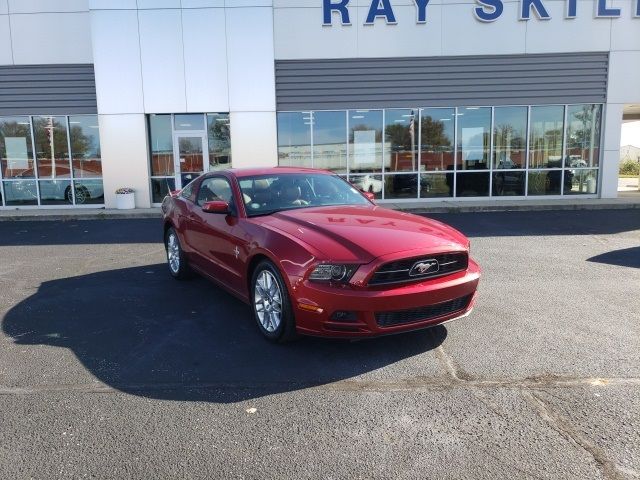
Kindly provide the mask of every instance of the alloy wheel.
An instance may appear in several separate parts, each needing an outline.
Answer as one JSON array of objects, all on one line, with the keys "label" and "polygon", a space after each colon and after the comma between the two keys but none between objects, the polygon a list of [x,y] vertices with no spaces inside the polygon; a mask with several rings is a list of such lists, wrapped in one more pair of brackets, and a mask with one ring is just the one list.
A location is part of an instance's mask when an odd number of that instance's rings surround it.
[{"label": "alloy wheel", "polygon": [[274,275],[269,270],[262,270],[259,274],[256,279],[254,291],[254,306],[260,323],[267,332],[271,333],[277,330],[281,323],[282,319],[282,294],[278,283]]},{"label": "alloy wheel", "polygon": [[180,266],[180,254],[179,245],[175,233],[171,233],[168,238],[167,243],[167,254],[169,266],[171,270],[175,274],[179,273]]}]

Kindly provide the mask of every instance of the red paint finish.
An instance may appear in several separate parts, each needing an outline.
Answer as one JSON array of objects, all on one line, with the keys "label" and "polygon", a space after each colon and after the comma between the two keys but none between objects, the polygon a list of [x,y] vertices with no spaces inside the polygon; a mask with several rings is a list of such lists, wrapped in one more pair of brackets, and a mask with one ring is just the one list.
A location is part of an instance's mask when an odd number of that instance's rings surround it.
[{"label": "red paint finish", "polygon": [[[207,174],[193,181],[191,195],[185,195],[185,191],[166,197],[162,206],[166,228],[173,226],[178,234],[183,249],[191,266],[246,302],[249,302],[251,269],[260,258],[268,258],[278,267],[287,285],[299,333],[324,336],[355,337],[394,333],[428,327],[468,314],[473,307],[480,274],[480,267],[470,258],[465,269],[450,274],[390,284],[368,285],[369,280],[382,265],[400,260],[427,259],[440,254],[457,252],[469,255],[469,241],[463,234],[445,224],[419,216],[386,209],[367,201],[357,205],[312,206],[251,217],[238,181],[255,176],[296,174],[329,175],[333,173],[316,170],[278,167],[246,170],[229,170]],[[409,323],[383,327],[376,322],[375,313],[416,309],[443,303],[466,296],[473,299],[458,310],[428,319],[414,319]],[[216,176],[226,178],[232,188],[231,213],[212,213],[223,209],[216,204],[206,212],[196,201],[202,180]],[[322,263],[339,263],[359,265],[347,284],[321,283],[310,280],[309,276],[316,266]],[[339,311],[351,312],[348,320],[332,320],[332,315]]]}]

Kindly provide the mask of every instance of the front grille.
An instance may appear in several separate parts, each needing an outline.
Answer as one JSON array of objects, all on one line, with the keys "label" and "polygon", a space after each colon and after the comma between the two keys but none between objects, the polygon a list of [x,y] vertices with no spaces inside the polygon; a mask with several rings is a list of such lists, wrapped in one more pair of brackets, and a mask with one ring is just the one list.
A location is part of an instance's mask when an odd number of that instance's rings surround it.
[{"label": "front grille", "polygon": [[443,316],[466,309],[471,301],[472,294],[466,296],[457,298],[452,300],[432,305],[405,310],[378,312],[375,313],[376,323],[381,327],[387,327],[421,321],[427,320]]},{"label": "front grille", "polygon": [[[468,266],[468,256],[466,252],[449,253],[428,255],[399,260],[387,263],[381,266],[374,274],[368,282],[369,285],[376,285],[415,281],[450,274],[459,271],[466,270]],[[424,261],[431,261],[435,259],[438,263],[438,271],[434,270],[421,274],[412,268],[417,264]]]}]

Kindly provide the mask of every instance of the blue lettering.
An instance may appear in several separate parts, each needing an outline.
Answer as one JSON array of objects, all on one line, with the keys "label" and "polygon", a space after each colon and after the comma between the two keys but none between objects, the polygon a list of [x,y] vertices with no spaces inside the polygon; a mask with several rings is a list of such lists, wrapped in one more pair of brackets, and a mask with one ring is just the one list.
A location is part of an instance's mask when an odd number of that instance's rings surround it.
[{"label": "blue lettering", "polygon": [[416,6],[417,12],[417,23],[426,23],[426,9],[428,4],[430,0],[414,0]]},{"label": "blue lettering", "polygon": [[607,8],[607,0],[598,0],[597,5],[596,18],[602,18],[619,17],[621,13],[621,10],[617,8]]},{"label": "blue lettering", "polygon": [[532,7],[536,12],[537,16],[542,20],[547,20],[552,19],[543,5],[541,0],[522,0],[520,16],[520,20],[529,20]]},{"label": "blue lettering", "polygon": [[347,7],[350,0],[339,0],[338,3],[333,3],[332,0],[323,0],[323,7],[324,25],[332,25],[332,12],[336,11],[340,13],[341,17],[341,23],[344,25],[350,25],[349,12]]},{"label": "blue lettering", "polygon": [[570,18],[576,18],[577,14],[577,0],[567,0],[567,8],[565,17],[569,19]]},{"label": "blue lettering", "polygon": [[384,17],[387,23],[395,24],[396,22],[395,16],[389,0],[373,0],[370,7],[367,18],[364,25],[373,25],[376,18],[380,17]]},{"label": "blue lettering", "polygon": [[636,17],[640,17],[640,0],[636,0],[636,7],[634,16]]},{"label": "blue lettering", "polygon": [[[477,19],[484,22],[490,22],[494,21],[500,17],[504,10],[504,6],[501,0],[476,0],[481,6],[475,8],[474,12]],[[490,11],[486,11],[483,7],[487,7],[491,9]]]}]

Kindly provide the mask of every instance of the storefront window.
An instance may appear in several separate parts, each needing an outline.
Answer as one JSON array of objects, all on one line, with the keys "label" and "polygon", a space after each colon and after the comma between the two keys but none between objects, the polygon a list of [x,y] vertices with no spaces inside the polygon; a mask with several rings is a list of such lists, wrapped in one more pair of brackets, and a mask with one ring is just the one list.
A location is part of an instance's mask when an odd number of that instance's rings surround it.
[{"label": "storefront window", "polygon": [[531,124],[530,129],[529,152],[529,168],[557,168],[562,167],[563,132],[564,118],[564,106],[535,106],[531,107],[530,120]]},{"label": "storefront window", "polygon": [[278,144],[278,148],[279,164],[285,166],[312,167],[311,148],[311,129],[312,121],[311,112],[286,112],[277,114]]},{"label": "storefront window", "polygon": [[[0,162],[2,178],[6,179],[13,178],[31,178],[35,177],[33,158],[33,150],[29,117],[0,117]],[[9,198],[9,194],[5,192],[5,197]]]},{"label": "storefront window", "polygon": [[204,130],[204,118],[202,114],[174,114],[174,128],[176,131],[180,131],[184,130],[189,131],[200,131]]},{"label": "storefront window", "polygon": [[469,107],[465,108],[458,108],[457,113],[457,170],[485,170],[489,168],[489,164],[491,121],[491,109],[486,107]]},{"label": "storefront window", "polygon": [[347,142],[346,111],[320,111],[312,113],[313,123],[313,164],[314,168],[331,170],[337,173],[347,173]]},{"label": "storefront window", "polygon": [[[392,172],[408,171],[412,172],[416,171],[417,165],[417,133],[418,112],[415,110],[404,109],[400,110],[385,110],[385,136],[384,159],[385,171]],[[417,179],[415,183],[417,187]]]},{"label": "storefront window", "polygon": [[222,113],[207,114],[207,126],[209,149],[209,170],[217,170],[230,168],[231,164],[230,122],[229,114]]},{"label": "storefront window", "polygon": [[73,174],[75,178],[94,178],[102,176],[102,167],[99,132],[97,115],[83,115],[81,116],[70,116],[69,121]]},{"label": "storefront window", "polygon": [[382,143],[383,121],[383,110],[349,110],[349,158],[350,160],[349,171],[354,173],[375,172],[380,172],[382,168]]},{"label": "storefront window", "polygon": [[599,158],[601,105],[572,105],[567,107],[567,132],[566,136],[567,148],[565,159],[565,167],[570,168],[586,168],[597,167]]},{"label": "storefront window", "polygon": [[[408,199],[454,197],[483,197],[597,194],[600,132],[602,105],[582,105],[512,106],[402,109],[284,112],[278,113],[279,140],[295,138],[297,152],[305,152],[299,164],[287,153],[280,142],[280,165],[309,166],[334,170],[360,189],[373,193],[379,199]],[[343,149],[345,143],[344,132],[348,124],[348,156]],[[568,120],[565,126],[565,107]],[[562,143],[566,136],[566,148]],[[287,152],[294,150],[289,145]]]},{"label": "storefront window", "polygon": [[453,108],[426,108],[420,110],[421,120],[421,135],[420,170],[438,171],[445,170],[453,170],[454,159],[455,111]]},{"label": "storefront window", "polygon": [[150,115],[149,119],[150,133],[151,165],[151,176],[174,175],[173,141],[171,122],[171,115]]},{"label": "storefront window", "polygon": [[33,117],[33,123],[35,139],[36,157],[39,178],[67,178],[71,176],[69,157],[66,117],[55,116],[48,116],[46,117]]}]

